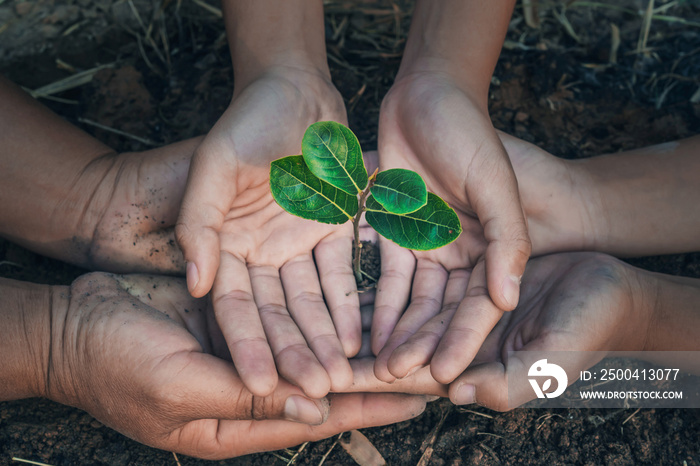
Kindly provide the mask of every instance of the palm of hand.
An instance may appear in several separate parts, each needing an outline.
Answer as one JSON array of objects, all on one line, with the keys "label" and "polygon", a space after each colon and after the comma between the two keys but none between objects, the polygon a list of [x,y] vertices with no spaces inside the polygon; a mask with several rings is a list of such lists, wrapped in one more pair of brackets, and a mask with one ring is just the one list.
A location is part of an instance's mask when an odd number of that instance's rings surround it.
[{"label": "palm of hand", "polygon": [[[471,319],[472,323],[456,330],[464,340],[464,332],[471,334],[458,347],[468,360],[500,317],[500,310],[515,307],[504,298],[503,285],[512,257],[503,257],[514,254],[523,267],[530,251],[527,237],[516,237],[517,248],[498,242],[504,236],[503,221],[493,216],[519,218],[524,228],[515,179],[505,151],[487,115],[473,98],[446,77],[427,73],[406,78],[393,87],[383,103],[380,119],[380,164],[384,167],[400,167],[412,169],[424,176],[428,189],[439,195],[458,212],[464,231],[454,243],[434,251],[409,253],[384,242],[382,246],[383,276],[388,277],[379,285],[373,333],[373,350],[378,353],[376,372],[380,379],[390,381],[395,377],[402,377],[417,367],[428,363],[456,313],[460,316],[458,326]],[[499,305],[491,315],[481,312],[478,316],[460,304],[464,300],[471,269],[484,259],[487,265],[477,269],[478,274],[488,276],[489,297]],[[448,382],[465,368],[456,366],[443,373],[432,373],[440,382]],[[398,321],[411,292],[411,305]],[[415,274],[401,271],[415,267]],[[402,345],[403,350],[394,355],[394,350]]]},{"label": "palm of hand", "polygon": [[462,403],[454,394],[458,387],[465,384],[476,385],[476,401],[497,410],[506,410],[535,398],[529,385],[521,391],[507,385],[506,364],[518,364],[528,368],[534,361],[527,351],[569,351],[572,357],[564,368],[571,376],[599,361],[590,359],[586,352],[624,350],[634,348],[633,337],[645,334],[645,329],[637,333],[637,323],[645,321],[635,314],[628,268],[614,258],[596,253],[568,253],[541,257],[530,261],[523,279],[521,300],[516,310],[505,314],[486,339],[470,368],[452,384],[450,391],[454,401]]},{"label": "palm of hand", "polygon": [[126,277],[93,272],[80,278],[72,284],[70,296],[60,298],[70,301],[65,315],[57,315],[52,331],[56,350],[51,353],[47,396],[57,401],[84,409],[104,424],[140,442],[159,448],[204,458],[219,459],[287,447],[307,441],[325,438],[347,430],[401,421],[419,414],[426,405],[422,397],[359,394],[334,396],[332,410],[324,400],[304,400],[316,406],[318,414],[306,411],[291,418],[288,409],[290,399],[298,403],[303,396],[298,388],[282,382],[271,396],[259,399],[246,389],[230,363],[211,354],[221,336],[207,300],[190,298],[182,280],[174,278],[132,275]]},{"label": "palm of hand", "polygon": [[[332,388],[337,390],[352,383],[352,376],[346,356],[359,350],[361,330],[357,296],[352,293],[354,282],[350,280],[351,228],[309,222],[285,213],[272,199],[269,188],[270,162],[281,157],[299,153],[304,132],[311,123],[323,120],[345,121],[342,99],[329,82],[302,71],[286,69],[268,73],[235,94],[231,105],[202,143],[193,162],[178,229],[178,238],[189,261],[196,252],[200,278],[190,288],[196,297],[211,289],[216,315],[239,374],[251,391],[260,396],[271,393],[277,382],[277,373],[303,388],[310,396],[322,397]],[[324,300],[320,285],[327,292]],[[326,301],[334,318],[330,318]]]},{"label": "palm of hand", "polygon": [[216,428],[217,418],[245,414],[236,412],[232,404],[230,413],[213,412],[210,401],[215,385],[231,390],[242,385],[235,381],[229,364],[205,353],[210,345],[205,315],[207,302],[189,297],[181,280],[163,277],[129,276],[122,277],[98,273],[82,276],[73,284],[71,292],[72,299],[62,334],[66,342],[53,358],[54,370],[50,386],[66,403],[85,409],[103,423],[139,441],[155,446],[193,452],[202,447],[200,454],[206,453],[203,440]]}]

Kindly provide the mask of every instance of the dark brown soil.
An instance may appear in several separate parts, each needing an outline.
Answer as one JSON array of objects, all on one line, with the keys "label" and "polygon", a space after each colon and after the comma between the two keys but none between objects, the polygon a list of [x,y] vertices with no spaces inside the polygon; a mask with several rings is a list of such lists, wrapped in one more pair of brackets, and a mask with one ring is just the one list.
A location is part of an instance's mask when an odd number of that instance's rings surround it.
[{"label": "dark brown soil", "polygon": [[[491,113],[496,127],[535,143],[561,157],[576,158],[622,150],[690,136],[700,128],[700,28],[672,18],[700,23],[700,6],[694,1],[679,2],[663,13],[671,21],[653,20],[645,53],[636,53],[642,24],[639,14],[647,1],[610,1],[610,6],[630,7],[630,13],[607,7],[543,5],[541,28],[527,28],[519,8],[516,12],[491,88]],[[140,48],[134,34],[143,33],[126,0],[42,0],[18,2],[0,0],[0,72],[31,90],[67,76],[66,66],[79,71],[110,62],[114,66],[97,74],[91,83],[57,95],[78,104],[44,101],[50,108],[121,151],[146,149],[142,142],[98,129],[77,119],[89,119],[161,145],[206,132],[225,108],[232,91],[231,67],[220,18],[193,2],[165,2],[165,19],[159,19],[149,0],[133,1],[143,20],[167,31],[169,54],[161,42],[157,52],[145,42]],[[391,465],[416,464],[422,456],[422,442],[433,437],[431,465],[491,464],[700,464],[700,419],[695,410],[560,410],[520,409],[500,415],[478,407],[454,408],[443,401],[434,403],[416,420],[363,431]],[[326,2],[329,61],[335,83],[346,100],[350,124],[365,149],[375,148],[378,107],[398,68],[411,10],[409,1],[338,1]],[[0,403],[0,465],[10,464],[12,456],[57,465],[92,464],[125,465],[177,464],[172,454],[140,445],[103,426],[83,412],[40,399]],[[84,271],[31,253],[5,241],[0,241],[0,276],[43,283],[67,284]],[[664,273],[700,278],[700,253],[631,260],[637,266]],[[229,460],[218,464],[281,465],[296,449]],[[317,465],[335,442],[330,439],[308,445],[296,459],[296,464]],[[334,447],[324,465],[354,463],[341,447]],[[621,39],[615,64],[610,61],[612,24],[618,27]],[[180,457],[183,466],[209,463],[191,458]],[[565,14],[573,35],[555,14]]]},{"label": "dark brown soil", "polygon": [[[361,241],[360,267],[363,274],[363,280],[357,283],[358,290],[363,291],[371,289],[375,287],[381,271],[381,264],[379,250],[378,246],[374,243],[367,241]],[[353,255],[355,251],[355,249],[353,245]]]}]

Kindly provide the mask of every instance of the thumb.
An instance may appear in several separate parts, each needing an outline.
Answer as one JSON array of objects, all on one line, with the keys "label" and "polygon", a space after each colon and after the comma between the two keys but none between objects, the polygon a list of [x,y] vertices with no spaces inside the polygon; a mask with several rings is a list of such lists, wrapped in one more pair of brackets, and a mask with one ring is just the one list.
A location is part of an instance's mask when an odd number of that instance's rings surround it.
[{"label": "thumb", "polygon": [[573,384],[581,370],[590,368],[601,359],[595,352],[577,351],[553,351],[546,339],[539,339],[524,346],[522,350],[508,353],[505,363],[497,361],[470,367],[450,385],[449,395],[452,402],[459,405],[474,403],[499,411],[508,411],[539,397],[532,386],[532,368],[540,364],[556,366],[566,374],[566,378],[561,380],[557,377],[555,386],[559,389],[559,383]]},{"label": "thumb", "polygon": [[514,310],[518,303],[520,292],[520,281],[531,253],[531,245],[526,222],[519,197],[517,182],[509,164],[508,175],[499,183],[492,183],[478,187],[479,194],[475,203],[475,211],[484,229],[484,236],[488,243],[485,256],[487,283],[490,297],[498,308],[507,311]]},{"label": "thumb", "polygon": [[219,234],[226,216],[237,193],[235,167],[217,155],[225,153],[223,148],[212,150],[206,139],[193,158],[178,220],[175,230],[176,237],[187,263],[186,270],[188,291],[195,297],[202,297],[211,289],[219,266],[220,245]]},{"label": "thumb", "polygon": [[[306,397],[300,389],[284,381],[280,381],[276,389],[271,395],[263,397],[254,396],[245,386],[238,376],[232,364],[210,355],[202,353],[180,353],[165,361],[162,369],[164,376],[158,380],[172,380],[171,386],[162,386],[159,392],[176,394],[171,412],[177,413],[187,420],[207,419],[250,420],[282,419],[312,425],[320,425],[327,419],[330,408],[327,398],[313,399]],[[165,375],[177,373],[177,378],[166,379]]]}]

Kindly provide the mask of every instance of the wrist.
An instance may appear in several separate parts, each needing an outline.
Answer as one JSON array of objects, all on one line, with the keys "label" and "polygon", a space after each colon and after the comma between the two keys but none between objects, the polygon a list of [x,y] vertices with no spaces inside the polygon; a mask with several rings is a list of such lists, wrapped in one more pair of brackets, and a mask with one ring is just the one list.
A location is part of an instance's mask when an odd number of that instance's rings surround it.
[{"label": "wrist", "polygon": [[697,303],[700,302],[700,280],[686,277],[674,276],[645,271],[637,269],[642,278],[646,295],[642,295],[646,302],[646,311],[649,323],[646,330],[643,351],[700,351],[700,340],[699,336],[700,322],[700,314]]},{"label": "wrist", "polygon": [[[527,221],[532,244],[532,252],[533,256],[559,252],[593,251],[601,233],[605,231],[602,209],[602,201],[594,180],[579,161],[571,161],[548,155],[542,155],[542,151],[534,146],[528,146],[536,157],[511,157],[519,184],[521,198]],[[511,146],[505,141],[506,150],[510,152]]]},{"label": "wrist", "polygon": [[223,12],[233,65],[235,86],[241,89],[271,68],[285,67],[316,71],[330,78],[326,55],[323,4],[320,0],[271,0],[264,2],[250,1],[222,2]]},{"label": "wrist", "polygon": [[485,102],[487,98],[491,77],[500,53],[514,5],[514,0],[505,0],[487,3],[483,2],[458,0],[419,0],[416,4],[410,31],[397,79],[409,74],[426,72],[443,73],[449,76],[462,88],[471,90]]},{"label": "wrist", "polygon": [[0,343],[1,352],[3,356],[0,360],[0,399],[8,400],[47,396],[47,375],[49,371],[49,360],[51,352],[51,326],[53,309],[56,299],[55,294],[60,292],[59,288],[22,282],[6,279],[0,279],[0,288],[3,299],[2,309],[3,333]]},{"label": "wrist", "polygon": [[620,347],[617,351],[647,351],[650,343],[649,336],[653,333],[656,320],[656,307],[659,297],[659,282],[655,278],[652,273],[621,262],[627,274],[627,278],[629,302],[628,311],[625,320],[626,324],[619,326],[624,330],[619,341]]}]

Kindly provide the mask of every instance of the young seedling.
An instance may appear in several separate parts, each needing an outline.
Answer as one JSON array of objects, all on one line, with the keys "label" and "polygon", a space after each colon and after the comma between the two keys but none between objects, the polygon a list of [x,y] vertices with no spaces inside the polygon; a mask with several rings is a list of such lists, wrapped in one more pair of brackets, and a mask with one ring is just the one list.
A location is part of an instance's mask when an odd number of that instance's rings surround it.
[{"label": "young seedling", "polygon": [[303,218],[331,224],[342,224],[349,220],[354,223],[354,239],[355,251],[353,265],[356,281],[361,282],[359,226],[361,215],[365,213],[367,223],[380,234],[403,247],[416,250],[432,250],[446,245],[458,238],[462,228],[456,213],[438,196],[427,191],[425,183],[418,173],[403,169],[391,169],[369,175],[365,167],[359,141],[350,129],[336,122],[318,122],[307,128],[302,141],[302,155],[287,156],[271,163],[270,180],[271,191],[274,199],[285,211]]}]

